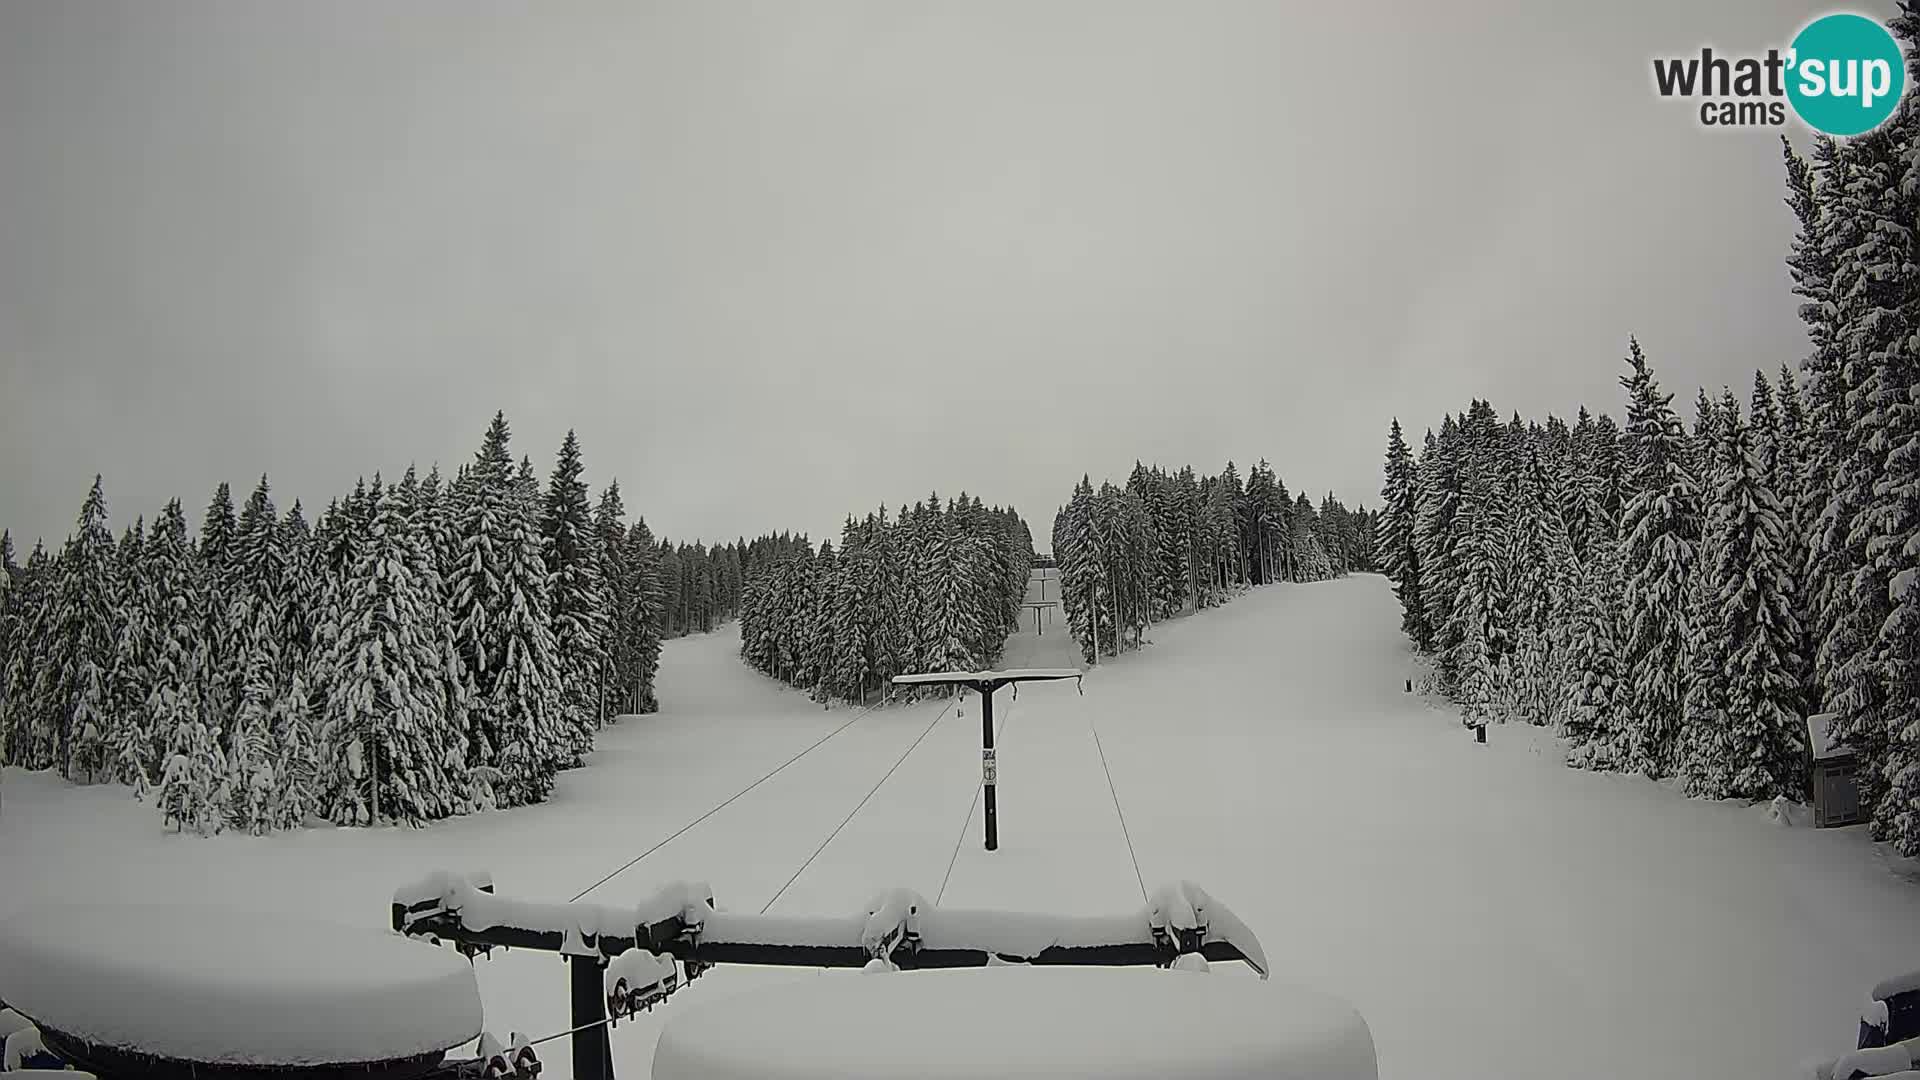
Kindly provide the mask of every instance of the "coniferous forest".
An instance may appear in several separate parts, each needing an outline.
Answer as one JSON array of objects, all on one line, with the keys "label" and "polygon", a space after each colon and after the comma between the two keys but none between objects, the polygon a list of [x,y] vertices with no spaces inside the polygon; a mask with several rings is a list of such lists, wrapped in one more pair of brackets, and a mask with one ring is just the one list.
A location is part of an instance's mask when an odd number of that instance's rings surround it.
[{"label": "coniferous forest", "polygon": [[[1807,161],[1786,144],[1786,199],[1799,225],[1787,259],[1812,347],[1797,367],[1756,373],[1750,386],[1699,393],[1684,421],[1637,341],[1627,343],[1624,424],[1581,408],[1574,423],[1501,421],[1487,401],[1475,401],[1411,448],[1396,420],[1389,435],[1376,558],[1402,600],[1404,631],[1433,661],[1433,688],[1460,703],[1468,723],[1511,720],[1554,725],[1571,741],[1570,764],[1674,780],[1696,796],[1750,800],[1806,797],[1809,714],[1830,714],[1830,734],[1861,757],[1860,788],[1875,837],[1920,856],[1920,232],[1920,110],[1909,105],[1876,132],[1842,142],[1818,138]],[[1912,15],[1895,23],[1910,43],[1920,40]]]},{"label": "coniferous forest", "polygon": [[1216,606],[1247,587],[1282,581],[1314,581],[1372,569],[1374,516],[1363,508],[1352,512],[1329,494],[1317,510],[1304,492],[1295,498],[1263,459],[1252,468],[1244,484],[1231,461],[1218,476],[1197,477],[1191,466],[1174,473],[1136,463],[1123,489],[1107,481],[1096,491],[1087,476],[1078,484],[1069,503],[1057,512],[1053,527],[1053,552],[1059,566],[1062,607],[1085,661],[1140,645],[1150,624],[1190,611]]},{"label": "coniferous forest", "polygon": [[919,672],[988,670],[999,661],[1007,636],[1016,628],[1034,556],[1030,530],[1014,511],[985,507],[979,498],[963,494],[943,505],[937,494],[889,519],[884,507],[860,521],[846,519],[838,550],[829,540],[815,552],[804,537],[752,550],[740,608],[742,657],[750,666],[809,692],[817,699],[867,702],[884,696],[894,675]]},{"label": "coniferous forest", "polygon": [[0,762],[55,771],[76,782],[120,782],[156,802],[169,826],[205,834],[228,828],[260,833],[322,819],[342,824],[421,823],[482,809],[541,801],[558,771],[578,765],[603,723],[657,708],[654,683],[662,638],[711,629],[738,611],[748,546],[657,543],[643,519],[628,520],[616,480],[590,502],[578,440],[569,432],[544,488],[530,459],[512,460],[506,418],[496,414],[476,455],[449,482],[436,470],[362,482],[310,522],[299,502],[281,512],[265,476],[239,506],[222,483],[195,529],[176,498],[154,522],[135,522],[114,539],[99,478],[83,503],[75,531],[57,551],[37,545],[21,564],[8,535],[0,543]]}]

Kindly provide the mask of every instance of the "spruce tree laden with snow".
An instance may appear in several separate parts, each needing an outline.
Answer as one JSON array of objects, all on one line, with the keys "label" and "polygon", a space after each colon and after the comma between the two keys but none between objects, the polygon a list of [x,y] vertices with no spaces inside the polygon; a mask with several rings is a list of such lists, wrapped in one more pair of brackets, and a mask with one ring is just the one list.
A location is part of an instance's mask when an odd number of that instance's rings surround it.
[{"label": "spruce tree laden with snow", "polygon": [[548,485],[541,524],[543,558],[551,582],[550,615],[560,679],[561,726],[573,743],[573,765],[592,745],[593,733],[601,723],[600,674],[605,665],[606,611],[608,607],[602,570],[602,558],[589,507],[578,438],[569,430]]},{"label": "spruce tree laden with snow", "polygon": [[274,825],[273,805],[278,787],[274,718],[280,711],[290,673],[286,658],[286,582],[289,560],[282,523],[272,502],[267,479],[263,476],[241,513],[231,545],[227,637],[239,665],[239,695],[224,751],[228,769],[229,823],[234,829],[261,834]]},{"label": "spruce tree laden with snow", "polygon": [[460,547],[451,588],[451,610],[461,662],[474,681],[475,707],[469,730],[468,766],[492,769],[502,780],[490,797],[507,806],[540,801],[550,792],[556,768],[573,756],[575,746],[563,730],[558,665],[550,626],[549,587],[538,526],[537,481],[530,483],[530,463],[516,472],[508,452],[510,432],[503,414],[496,414],[480,449],[466,473],[458,529]]},{"label": "spruce tree laden with snow", "polygon": [[51,658],[54,581],[53,561],[47,556],[44,545],[36,541],[9,596],[10,648],[0,699],[5,711],[7,763],[27,769],[52,769],[57,762],[58,734],[57,711],[52,689]]},{"label": "spruce tree laden with snow", "polygon": [[102,778],[107,766],[106,749],[111,720],[111,672],[114,650],[115,550],[107,525],[107,509],[100,479],[97,475],[79,516],[77,526],[60,559],[56,598],[52,621],[53,694],[49,697],[57,711],[60,770],[69,781],[94,782]]},{"label": "spruce tree laden with snow", "polygon": [[655,681],[661,654],[663,612],[665,607],[665,585],[659,549],[643,517],[637,517],[628,534],[628,546],[632,560],[632,600],[621,623],[621,640],[632,642],[633,658],[630,681],[637,702],[636,711],[642,714],[655,713],[659,707]]},{"label": "spruce tree laden with snow", "polygon": [[1800,631],[1793,612],[1793,589],[1789,566],[1791,548],[1779,499],[1770,487],[1768,471],[1748,428],[1741,424],[1729,394],[1711,526],[1716,561],[1711,577],[1716,610],[1711,634],[1724,652],[1724,725],[1718,729],[1716,774],[1727,777],[1721,796],[1753,800],[1804,795],[1801,764],[1805,750],[1802,722],[1802,688],[1798,681]]},{"label": "spruce tree laden with snow", "polygon": [[205,645],[203,655],[205,669],[202,690],[206,724],[217,739],[225,741],[238,696],[242,661],[238,644],[233,640],[230,616],[233,585],[233,547],[238,525],[229,484],[220,482],[205,513],[196,550],[205,601]]},{"label": "spruce tree laden with snow", "polygon": [[341,824],[422,823],[465,811],[467,799],[465,768],[466,733],[453,725],[446,714],[440,648],[443,637],[435,623],[437,575],[426,540],[404,510],[408,493],[398,487],[383,490],[377,477],[372,490],[377,510],[367,541],[353,566],[332,666],[335,674],[320,731],[321,758],[333,767],[326,781],[330,817]]},{"label": "spruce tree laden with snow", "polygon": [[1688,593],[1688,577],[1696,571],[1701,509],[1689,441],[1671,407],[1671,395],[1662,394],[1636,341],[1630,339],[1628,363],[1632,371],[1620,380],[1629,393],[1628,464],[1635,493],[1622,515],[1622,569],[1625,576],[1625,656],[1632,724],[1629,766],[1657,779],[1672,774],[1692,667],[1688,647],[1694,636]]}]

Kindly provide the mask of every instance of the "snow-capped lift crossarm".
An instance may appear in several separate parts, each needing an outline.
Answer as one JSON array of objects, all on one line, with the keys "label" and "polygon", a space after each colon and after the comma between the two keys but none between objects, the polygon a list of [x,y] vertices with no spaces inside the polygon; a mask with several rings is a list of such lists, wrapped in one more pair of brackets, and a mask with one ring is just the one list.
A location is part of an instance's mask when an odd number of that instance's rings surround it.
[{"label": "snow-capped lift crossarm", "polygon": [[[612,1076],[605,1020],[648,1008],[714,964],[860,969],[876,962],[903,971],[1005,964],[1170,967],[1183,956],[1198,955],[1211,962],[1243,961],[1265,978],[1269,967],[1257,939],[1233,913],[1189,881],[1157,889],[1151,904],[1130,914],[1092,917],[934,908],[908,889],[884,891],[862,912],[843,917],[772,916],[718,911],[706,885],[670,885],[635,907],[527,902],[494,895],[490,879],[442,872],[396,891],[392,906],[392,929],[411,937],[451,945],[470,955],[501,947],[553,951],[569,957],[573,1029],[573,1072],[582,1080],[601,1080]],[[685,965],[684,980],[672,961]]]}]

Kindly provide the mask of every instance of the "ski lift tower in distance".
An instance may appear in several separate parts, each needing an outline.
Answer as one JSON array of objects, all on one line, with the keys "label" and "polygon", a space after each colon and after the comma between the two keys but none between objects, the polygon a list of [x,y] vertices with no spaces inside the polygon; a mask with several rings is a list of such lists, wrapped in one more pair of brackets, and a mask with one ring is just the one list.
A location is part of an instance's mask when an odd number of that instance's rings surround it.
[{"label": "ski lift tower in distance", "polygon": [[996,766],[994,740],[993,695],[1001,686],[1028,681],[1051,681],[1074,679],[1077,687],[1083,674],[1080,670],[1069,668],[1021,669],[1000,671],[926,673],[895,676],[892,681],[894,685],[956,685],[976,691],[980,696],[983,728],[983,773],[985,849],[992,852],[998,848],[996,797]]}]

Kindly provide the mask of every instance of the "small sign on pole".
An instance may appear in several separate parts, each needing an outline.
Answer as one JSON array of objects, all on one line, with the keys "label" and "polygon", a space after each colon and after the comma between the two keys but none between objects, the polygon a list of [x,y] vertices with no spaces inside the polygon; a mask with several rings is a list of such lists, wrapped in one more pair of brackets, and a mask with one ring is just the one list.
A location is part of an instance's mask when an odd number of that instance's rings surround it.
[{"label": "small sign on pole", "polygon": [[983,783],[988,784],[995,784],[997,771],[996,750],[992,748],[986,748],[982,750],[983,760]]}]

